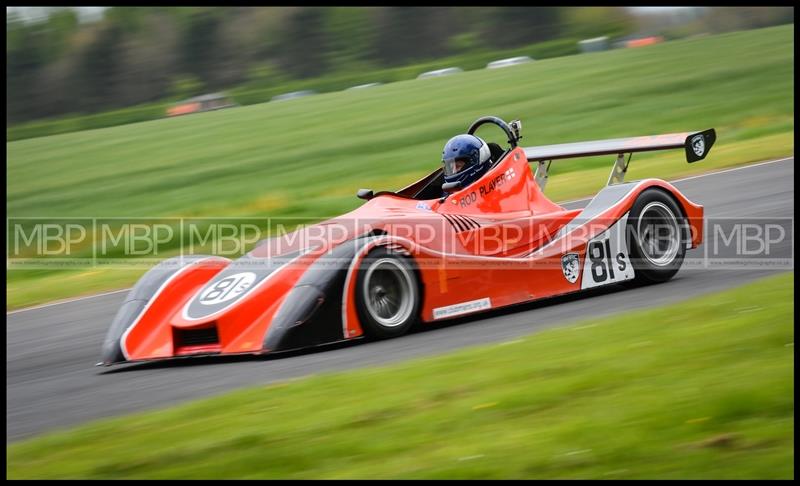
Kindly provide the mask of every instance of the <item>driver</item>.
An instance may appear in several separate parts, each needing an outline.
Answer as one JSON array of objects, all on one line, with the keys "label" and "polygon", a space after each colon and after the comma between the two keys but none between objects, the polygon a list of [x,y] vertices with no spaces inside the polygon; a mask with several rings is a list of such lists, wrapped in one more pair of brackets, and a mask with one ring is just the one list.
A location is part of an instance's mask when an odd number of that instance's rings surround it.
[{"label": "driver", "polygon": [[464,188],[481,177],[489,168],[491,164],[491,152],[486,142],[474,135],[462,134],[449,139],[442,152],[442,160],[444,167],[444,178],[446,183],[461,182],[461,187]]}]

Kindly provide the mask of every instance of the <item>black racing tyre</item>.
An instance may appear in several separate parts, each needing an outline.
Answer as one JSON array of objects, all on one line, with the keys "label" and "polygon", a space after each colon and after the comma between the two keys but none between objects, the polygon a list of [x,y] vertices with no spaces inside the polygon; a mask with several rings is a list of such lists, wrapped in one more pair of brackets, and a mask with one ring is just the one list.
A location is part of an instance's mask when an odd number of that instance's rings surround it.
[{"label": "black racing tyre", "polygon": [[371,337],[381,339],[399,336],[405,333],[418,321],[421,302],[421,291],[412,259],[383,247],[378,247],[369,252],[362,261],[358,271],[355,292],[355,299],[359,318],[366,334]]},{"label": "black racing tyre", "polygon": [[647,284],[667,281],[677,273],[684,260],[687,245],[688,225],[679,204],[669,195],[660,189],[647,189],[638,196],[629,213],[626,231],[629,255],[635,272],[634,284]]}]

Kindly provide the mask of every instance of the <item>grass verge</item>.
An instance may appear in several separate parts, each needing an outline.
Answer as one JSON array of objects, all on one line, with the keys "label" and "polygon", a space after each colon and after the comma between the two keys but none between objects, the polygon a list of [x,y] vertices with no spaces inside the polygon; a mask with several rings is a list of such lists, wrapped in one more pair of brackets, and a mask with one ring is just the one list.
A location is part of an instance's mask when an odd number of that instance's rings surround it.
[{"label": "grass verge", "polygon": [[782,274],[734,289],[669,306],[580,323],[504,343],[462,350],[456,353],[378,368],[315,376],[294,382],[257,387],[164,410],[101,421],[11,445],[7,449],[8,478],[629,478],[793,478],[793,427],[793,274]]}]

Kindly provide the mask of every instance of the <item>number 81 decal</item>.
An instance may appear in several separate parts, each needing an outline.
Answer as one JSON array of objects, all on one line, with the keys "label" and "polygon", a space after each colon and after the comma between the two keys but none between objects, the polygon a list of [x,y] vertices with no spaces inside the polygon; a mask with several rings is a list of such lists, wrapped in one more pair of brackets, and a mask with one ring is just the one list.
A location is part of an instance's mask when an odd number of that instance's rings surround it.
[{"label": "number 81 decal", "polygon": [[606,231],[589,241],[587,246],[581,286],[582,289],[634,279],[634,271],[627,254],[627,247],[625,237],[625,231],[627,219],[627,213]]},{"label": "number 81 decal", "polygon": [[614,266],[618,265],[619,271],[624,271],[627,267],[628,263],[624,260],[624,253],[620,252],[616,254],[612,261],[610,246],[610,240],[606,239],[604,243],[598,241],[594,241],[589,244],[587,252],[591,265],[591,276],[595,283],[603,283],[610,278],[611,280],[615,279]]},{"label": "number 81 decal", "polygon": [[251,272],[244,272],[228,276],[215,282],[203,291],[199,298],[199,302],[204,305],[213,305],[228,301],[240,295],[250,287],[256,279],[256,274]]}]

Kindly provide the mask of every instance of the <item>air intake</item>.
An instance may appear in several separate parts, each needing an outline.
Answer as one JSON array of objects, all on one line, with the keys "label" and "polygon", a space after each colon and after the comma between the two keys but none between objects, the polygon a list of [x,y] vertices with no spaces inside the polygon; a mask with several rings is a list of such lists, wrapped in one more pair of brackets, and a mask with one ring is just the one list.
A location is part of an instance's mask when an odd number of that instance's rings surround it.
[{"label": "air intake", "polygon": [[177,349],[180,348],[215,345],[219,345],[219,338],[216,325],[210,327],[199,329],[181,329],[173,328],[174,347]]},{"label": "air intake", "polygon": [[459,215],[443,214],[445,218],[457,232],[468,231],[480,228],[481,226],[478,222],[471,218],[466,216]]}]

